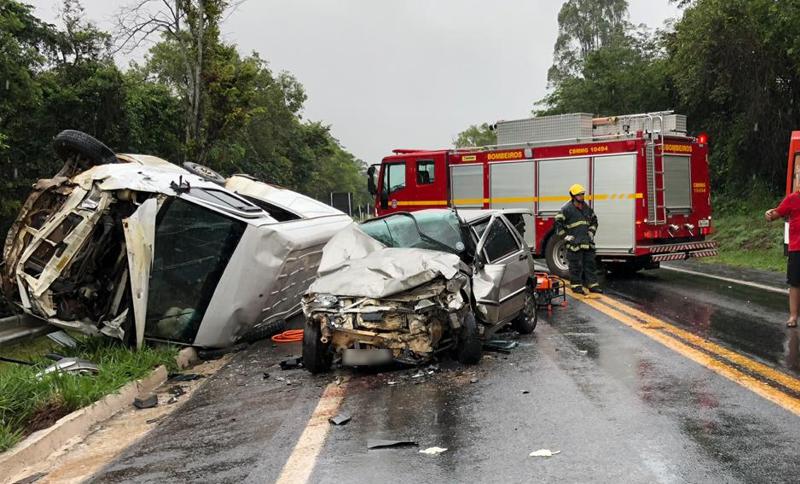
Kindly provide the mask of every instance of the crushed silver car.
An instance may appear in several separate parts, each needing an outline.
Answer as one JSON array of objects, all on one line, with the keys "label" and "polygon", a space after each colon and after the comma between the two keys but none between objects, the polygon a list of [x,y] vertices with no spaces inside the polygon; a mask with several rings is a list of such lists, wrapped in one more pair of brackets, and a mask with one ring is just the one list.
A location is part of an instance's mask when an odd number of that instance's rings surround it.
[{"label": "crushed silver car", "polygon": [[327,370],[336,358],[341,358],[342,364],[358,366],[397,362],[416,364],[428,361],[436,354],[451,349],[462,363],[477,363],[482,354],[482,342],[508,323],[521,333],[531,333],[537,324],[532,255],[519,231],[531,215],[528,211],[515,209],[457,211],[445,209],[431,209],[410,213],[400,212],[352,226],[333,237],[324,249],[318,277],[302,300],[306,319],[303,344],[303,365],[313,373]]},{"label": "crushed silver car", "polygon": [[208,348],[224,348],[241,340],[271,331],[276,322],[300,311],[300,299],[315,276],[324,245],[334,234],[353,222],[346,214],[303,195],[241,176],[226,179],[205,167],[186,162],[183,168],[151,155],[116,154],[99,141],[84,133],[68,130],[55,138],[55,148],[66,164],[54,178],[38,180],[6,239],[3,255],[5,262],[0,279],[5,296],[28,313],[59,327],[94,335],[103,334],[141,347],[145,338]]}]

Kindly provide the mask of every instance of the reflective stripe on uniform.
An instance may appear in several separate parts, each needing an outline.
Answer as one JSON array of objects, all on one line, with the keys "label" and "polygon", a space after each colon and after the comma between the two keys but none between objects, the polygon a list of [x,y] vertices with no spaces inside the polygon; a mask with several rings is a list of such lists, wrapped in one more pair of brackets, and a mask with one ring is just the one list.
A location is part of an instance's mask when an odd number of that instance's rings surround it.
[{"label": "reflective stripe on uniform", "polygon": [[565,228],[569,229],[577,227],[583,225],[588,225],[588,222],[585,220],[581,220],[565,226],[567,227]]},{"label": "reflective stripe on uniform", "polygon": [[562,214],[560,213],[553,217],[557,220],[564,220],[565,218],[566,217]]},{"label": "reflective stripe on uniform", "polygon": [[590,285],[589,288],[591,288],[598,287],[599,285],[599,283],[594,283]]}]

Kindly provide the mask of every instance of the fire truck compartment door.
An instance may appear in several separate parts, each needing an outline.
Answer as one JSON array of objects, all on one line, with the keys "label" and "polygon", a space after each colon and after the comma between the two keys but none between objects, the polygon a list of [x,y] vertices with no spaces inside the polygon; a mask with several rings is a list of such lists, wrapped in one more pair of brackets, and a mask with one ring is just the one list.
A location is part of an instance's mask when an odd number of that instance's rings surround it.
[{"label": "fire truck compartment door", "polygon": [[635,205],[636,155],[632,154],[617,155],[598,157],[594,158],[593,206],[598,220],[598,229],[595,239],[596,249],[601,250],[626,252],[634,246],[635,238]]},{"label": "fire truck compartment door", "polygon": [[581,184],[589,189],[589,158],[571,158],[567,159],[538,160],[539,175],[538,180],[539,213],[546,215],[555,215],[570,198],[568,194],[569,187],[573,184]]},{"label": "fire truck compartment door", "polygon": [[465,207],[482,208],[484,195],[483,172],[483,164],[451,165],[450,179],[451,181],[451,199],[454,206],[461,207]]},{"label": "fire truck compartment door", "polygon": [[[534,212],[535,166],[533,161],[524,161],[520,162],[507,162],[490,164],[490,202],[492,208],[525,208]],[[524,217],[524,229],[521,234],[524,238],[529,248],[535,249],[535,224],[532,217]]]}]

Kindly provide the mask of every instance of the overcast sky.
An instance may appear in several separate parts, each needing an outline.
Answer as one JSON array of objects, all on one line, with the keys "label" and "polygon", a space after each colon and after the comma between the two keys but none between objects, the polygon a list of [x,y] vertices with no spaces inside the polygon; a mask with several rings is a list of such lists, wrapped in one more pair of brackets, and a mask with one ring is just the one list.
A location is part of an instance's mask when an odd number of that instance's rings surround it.
[{"label": "overcast sky", "polygon": [[[238,44],[242,53],[257,51],[275,71],[289,70],[305,87],[308,96],[303,117],[332,125],[332,133],[353,155],[374,164],[396,147],[449,147],[458,132],[471,124],[528,117],[534,102],[546,95],[546,73],[552,62],[552,53],[557,31],[557,14],[562,2],[554,0],[249,0],[232,13],[223,26],[224,40]],[[660,28],[665,20],[679,16],[681,11],[667,0],[630,0],[630,21]],[[83,0],[87,17],[105,29],[112,29],[114,15],[120,6],[131,4],[132,0]],[[28,0],[41,18],[54,23],[60,0]]]}]

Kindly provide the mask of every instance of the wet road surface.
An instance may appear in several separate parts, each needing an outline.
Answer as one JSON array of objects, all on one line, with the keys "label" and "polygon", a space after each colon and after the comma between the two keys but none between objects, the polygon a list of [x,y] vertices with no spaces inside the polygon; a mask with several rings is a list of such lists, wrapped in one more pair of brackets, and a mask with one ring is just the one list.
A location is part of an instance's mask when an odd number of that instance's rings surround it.
[{"label": "wet road surface", "polygon": [[[446,359],[437,371],[402,370],[379,373],[342,370],[315,378],[302,370],[281,371],[275,365],[288,354],[299,354],[299,345],[254,344],[214,377],[186,405],[94,477],[96,482],[272,482],[286,476],[292,465],[307,473],[309,482],[509,482],[569,481],[662,482],[795,482],[800,471],[800,417],[788,407],[799,400],[790,388],[797,382],[797,331],[784,328],[786,296],[663,270],[607,281],[610,298],[580,302],[571,298],[567,307],[543,313],[535,333],[529,336],[504,335],[521,343],[509,354],[488,353],[478,366],[464,367]],[[686,334],[699,337],[755,363],[736,366],[735,371],[755,368],[752,378],[739,381],[723,376],[727,359],[718,358],[705,365],[612,317],[615,304],[652,315],[697,348]],[[771,401],[752,390],[764,366],[789,380],[782,386],[770,382],[783,397]],[[326,412],[347,411],[353,421],[336,428],[319,419],[323,392],[334,396],[335,405]],[[367,450],[368,439],[409,439],[418,442],[419,447]],[[551,458],[529,457],[529,452],[543,448],[561,452]],[[435,445],[449,449],[440,455],[424,455],[418,451]],[[316,434],[318,448],[307,442]]]}]

